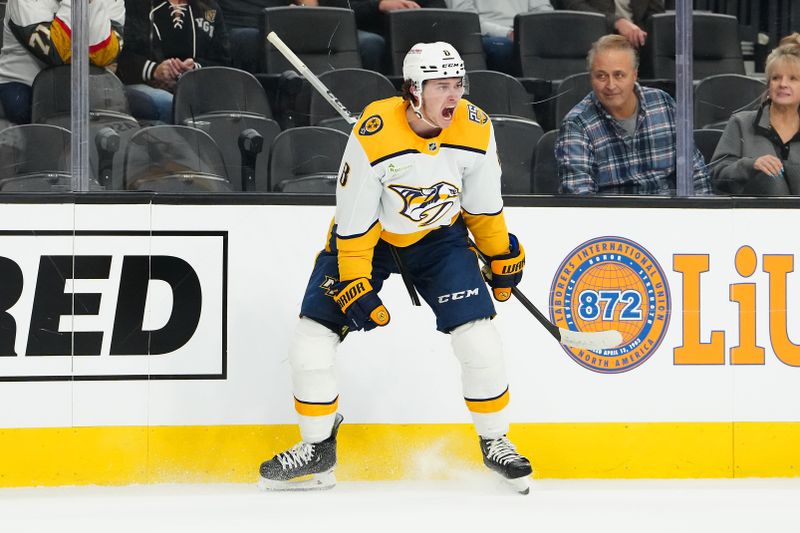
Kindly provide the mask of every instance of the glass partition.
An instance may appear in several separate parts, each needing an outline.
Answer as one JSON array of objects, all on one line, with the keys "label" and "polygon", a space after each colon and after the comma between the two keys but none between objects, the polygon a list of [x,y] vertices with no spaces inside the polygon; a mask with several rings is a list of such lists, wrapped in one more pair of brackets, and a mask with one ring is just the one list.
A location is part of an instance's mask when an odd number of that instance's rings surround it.
[{"label": "glass partition", "polygon": [[[68,130],[70,188],[75,191],[125,191],[124,169],[131,141],[140,130],[156,126],[189,126],[209,137],[208,151],[219,150],[229,187],[201,187],[198,192],[271,192],[291,176],[270,176],[270,150],[281,133],[292,128],[330,128],[349,133],[351,127],[265,36],[273,30],[356,118],[368,102],[401,93],[403,56],[414,40],[450,40],[463,57],[470,87],[465,97],[495,118],[505,194],[641,194],[677,196],[724,194],[794,194],[792,180],[800,158],[783,157],[786,187],[730,185],[718,169],[730,166],[731,156],[715,152],[734,113],[758,114],[766,97],[765,63],[768,53],[797,28],[800,9],[788,2],[700,0],[652,1],[647,11],[621,8],[606,13],[592,2],[553,0],[544,8],[508,18],[506,35],[489,32],[485,13],[465,11],[457,0],[424,2],[419,13],[389,12],[364,15],[360,7],[338,0],[268,2],[245,10],[235,2],[221,0],[214,5],[185,0],[162,4],[151,15],[149,5],[113,0],[59,2],[51,19],[32,24],[23,2],[6,0],[0,66],[1,129],[33,123],[54,128],[49,134],[25,128],[3,137],[4,184],[14,173],[15,191],[38,190],[45,185],[18,177],[20,140],[43,135],[58,137]],[[586,56],[595,40],[612,32],[631,42],[639,60],[635,86],[607,82],[592,72]],[[635,114],[609,113],[620,91],[634,91]],[[183,50],[172,40],[184,35],[177,20],[194,33],[194,50]],[[59,176],[53,190],[64,191],[63,160],[55,158],[49,166]],[[69,49],[61,49],[60,31],[72,36]],[[322,183],[316,193],[331,194],[330,183]],[[586,136],[604,130],[587,149]],[[792,142],[772,144],[790,153]],[[577,107],[584,113],[583,121],[574,122]],[[40,158],[52,157],[49,150],[40,151]]]}]

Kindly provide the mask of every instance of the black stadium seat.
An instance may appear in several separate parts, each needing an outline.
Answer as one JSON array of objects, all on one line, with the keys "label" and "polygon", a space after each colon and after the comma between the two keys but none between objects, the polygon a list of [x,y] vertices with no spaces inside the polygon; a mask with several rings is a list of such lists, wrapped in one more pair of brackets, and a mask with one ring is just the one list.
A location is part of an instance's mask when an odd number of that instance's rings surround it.
[{"label": "black stadium seat", "polygon": [[316,126],[306,126],[293,128],[282,132],[276,137],[270,150],[269,175],[269,190],[283,192],[306,192],[329,193],[334,192],[337,174],[348,138],[347,134],[334,129]]},{"label": "black stadium seat", "polygon": [[723,132],[721,129],[714,129],[707,128],[703,129],[694,129],[693,134],[694,142],[696,147],[701,153],[707,166],[713,166],[713,155]]},{"label": "black stadium seat", "polygon": [[536,118],[533,110],[531,98],[520,81],[508,74],[489,70],[477,70],[467,72],[469,92],[465,97],[471,102],[477,105],[490,116],[516,116],[532,120]]},{"label": "black stadium seat", "polygon": [[[71,69],[69,65],[45,68],[38,73],[32,85],[31,110],[33,123],[51,123],[63,116],[69,117],[71,112]],[[124,84],[114,74],[107,70],[96,66],[90,66],[89,73],[89,109],[95,111],[108,111],[116,113],[129,114],[128,102],[124,89]]]},{"label": "black stadium seat", "polygon": [[565,116],[569,113],[571,109],[588,95],[592,90],[591,80],[588,72],[581,72],[569,76],[563,79],[558,85],[555,92],[555,119],[554,126],[559,128]]},{"label": "black stadium seat", "polygon": [[557,165],[554,150],[558,134],[558,130],[551,130],[542,135],[536,146],[535,162],[533,176],[533,192],[537,194],[557,194],[559,189],[560,181],[558,176]]},{"label": "black stadium seat", "polygon": [[[123,83],[111,71],[90,65],[89,82],[90,175],[108,189],[120,189],[122,185],[122,171],[124,148],[131,135],[139,129],[139,123],[129,113],[128,102]],[[67,129],[71,128],[71,69],[69,65],[46,68],[38,73],[32,85],[32,122],[59,126]],[[110,131],[115,138],[113,151],[103,151],[101,133]]]},{"label": "black stadium seat", "polygon": [[340,68],[358,68],[362,66],[357,42],[355,16],[352,10],[332,7],[304,7],[300,9],[293,6],[263,9],[260,21],[261,41],[264,47],[262,72],[277,74],[294,69],[289,62],[265,37],[273,30],[305,64],[309,69],[317,75],[328,70]]},{"label": "black stadium seat", "polygon": [[535,148],[543,133],[542,128],[534,121],[516,117],[493,117],[492,122],[494,127],[498,156],[502,167],[501,190],[502,194],[529,194],[533,192],[532,179],[532,173],[534,165]]},{"label": "black stadium seat", "polygon": [[720,74],[703,79],[694,88],[694,122],[695,128],[709,127],[723,129],[731,115],[739,111],[757,109],[761,103],[767,87],[763,81],[738,74]]},{"label": "black stadium seat", "polygon": [[263,87],[252,74],[238,69],[219,66],[210,66],[188,72],[181,76],[175,88],[173,103],[174,121],[179,124],[193,117],[215,112],[246,112],[272,118],[272,111]]},{"label": "black stadium seat", "polygon": [[[208,67],[186,73],[180,78],[176,86],[173,104],[175,123],[198,127],[209,133],[221,151],[232,187],[237,190],[266,190],[269,149],[273,140],[281,130],[278,123],[271,118],[272,114],[264,89],[253,75],[241,70],[225,67]],[[259,137],[255,150],[246,150],[248,137]]]},{"label": "black stadium seat", "polygon": [[198,129],[180,125],[158,125],[142,128],[132,136],[125,150],[124,183],[126,189],[174,193],[189,192],[227,192],[233,190],[228,180],[222,155],[211,137],[206,133]]},{"label": "black stadium seat", "polygon": [[406,54],[414,44],[421,42],[431,42],[442,41],[450,43],[460,54],[464,62],[466,70],[481,70],[486,68],[486,62],[483,50],[479,17],[477,13],[444,9],[427,8],[390,11],[386,16],[388,29],[387,44],[390,52],[391,66],[390,72],[396,76],[402,75],[402,65]]},{"label": "black stadium seat", "polygon": [[[66,129],[58,126],[45,124],[30,124],[7,127],[0,132],[0,192],[64,192],[72,190],[71,175],[71,133]],[[102,188],[95,182],[90,180],[90,189],[98,189]]]},{"label": "black stadium seat", "polygon": [[[745,74],[745,69],[740,42],[738,21],[734,16],[705,12],[693,12],[693,80],[700,80],[709,76],[726,73]],[[648,33],[647,41],[641,53],[640,77],[675,79],[675,13],[663,13],[652,16],[646,25]]]},{"label": "black stadium seat", "polygon": [[519,14],[514,18],[515,56],[520,76],[528,78],[538,78],[550,80],[560,80],[572,74],[586,71],[586,57],[593,42],[607,33],[607,22],[602,14],[565,10]]},{"label": "black stadium seat", "polygon": [[[329,90],[351,113],[356,115],[360,114],[364,107],[373,101],[390,97],[397,94],[393,84],[383,75],[373,71],[361,69],[338,69],[324,72],[318,77]],[[351,128],[330,103],[315,90],[309,86],[311,93],[309,109],[309,125],[319,125],[323,122],[343,131]]]}]

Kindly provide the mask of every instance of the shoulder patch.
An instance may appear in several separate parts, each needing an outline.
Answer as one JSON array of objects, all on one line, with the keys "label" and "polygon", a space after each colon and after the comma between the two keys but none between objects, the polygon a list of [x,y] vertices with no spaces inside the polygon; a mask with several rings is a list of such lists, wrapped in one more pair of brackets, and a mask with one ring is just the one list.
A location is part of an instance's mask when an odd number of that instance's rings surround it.
[{"label": "shoulder patch", "polygon": [[488,115],[476,106],[472,104],[468,104],[467,107],[469,120],[479,124],[485,124],[488,120]]},{"label": "shoulder patch", "polygon": [[382,118],[378,115],[370,115],[362,124],[358,132],[362,136],[372,135],[376,133],[381,130],[383,126],[383,122]]}]

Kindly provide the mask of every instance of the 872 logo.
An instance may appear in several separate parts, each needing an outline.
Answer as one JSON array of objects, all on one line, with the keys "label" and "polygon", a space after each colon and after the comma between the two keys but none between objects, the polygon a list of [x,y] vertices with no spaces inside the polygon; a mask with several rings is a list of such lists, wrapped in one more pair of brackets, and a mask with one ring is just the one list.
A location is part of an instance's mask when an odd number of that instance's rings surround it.
[{"label": "872 logo", "polygon": [[583,243],[568,254],[559,267],[551,286],[549,306],[552,321],[560,327],[574,331],[600,331],[616,329],[623,335],[623,344],[611,349],[591,350],[562,346],[572,359],[586,368],[599,373],[621,373],[639,366],[653,354],[663,339],[669,323],[671,301],[669,289],[663,270],[650,253],[640,245],[630,240],[619,237],[601,237]]}]

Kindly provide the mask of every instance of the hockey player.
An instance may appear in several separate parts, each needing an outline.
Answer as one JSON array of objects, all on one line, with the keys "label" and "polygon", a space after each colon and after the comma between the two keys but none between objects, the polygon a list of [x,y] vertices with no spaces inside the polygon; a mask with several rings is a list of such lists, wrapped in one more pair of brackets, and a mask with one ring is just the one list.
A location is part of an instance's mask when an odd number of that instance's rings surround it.
[{"label": "hockey player", "polygon": [[[337,431],[343,418],[337,411],[339,392],[333,371],[336,347],[348,332],[386,326],[391,316],[378,295],[384,281],[391,273],[401,273],[415,287],[435,314],[437,330],[449,334],[455,354],[461,365],[464,397],[476,427],[485,464],[511,482],[521,493],[527,493],[531,466],[507,438],[508,424],[504,412],[510,396],[499,336],[490,319],[496,314],[474,252],[469,248],[468,229],[481,252],[491,259],[487,279],[498,302],[507,300],[522,274],[524,251],[514,235],[508,233],[504,218],[500,182],[501,173],[490,117],[462,97],[465,87],[465,66],[457,51],[447,42],[414,44],[403,61],[403,96],[378,101],[367,106],[352,131],[340,166],[335,215],[324,250],[318,255],[301,307],[301,317],[288,350],[302,441],[260,465],[261,485],[268,489],[330,488],[335,482]],[[472,294],[471,298],[451,299],[439,297],[460,292]]]}]

